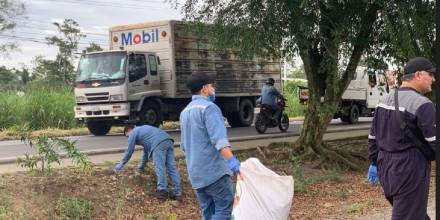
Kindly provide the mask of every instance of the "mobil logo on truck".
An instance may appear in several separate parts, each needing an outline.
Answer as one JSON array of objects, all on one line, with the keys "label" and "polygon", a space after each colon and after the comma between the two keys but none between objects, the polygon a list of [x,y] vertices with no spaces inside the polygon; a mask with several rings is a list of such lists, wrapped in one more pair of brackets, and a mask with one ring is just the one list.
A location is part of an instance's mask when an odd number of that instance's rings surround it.
[{"label": "mobil logo on truck", "polygon": [[[121,46],[132,45],[144,44],[153,43],[159,42],[161,36],[162,37],[166,37],[167,34],[166,31],[161,31],[161,33],[158,28],[151,28],[153,29],[148,29],[137,31],[133,31],[121,32],[117,35],[113,36],[113,40],[112,38],[113,43],[119,43]],[[160,37],[159,34],[160,33]]]}]

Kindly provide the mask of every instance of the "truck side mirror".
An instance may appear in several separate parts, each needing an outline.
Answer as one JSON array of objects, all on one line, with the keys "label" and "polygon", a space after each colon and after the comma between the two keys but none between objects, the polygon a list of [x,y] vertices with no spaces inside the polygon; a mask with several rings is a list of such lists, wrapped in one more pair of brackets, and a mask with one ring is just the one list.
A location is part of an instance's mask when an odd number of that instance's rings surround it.
[{"label": "truck side mirror", "polygon": [[160,65],[161,64],[160,59],[159,55],[158,57],[157,55],[157,63]]}]

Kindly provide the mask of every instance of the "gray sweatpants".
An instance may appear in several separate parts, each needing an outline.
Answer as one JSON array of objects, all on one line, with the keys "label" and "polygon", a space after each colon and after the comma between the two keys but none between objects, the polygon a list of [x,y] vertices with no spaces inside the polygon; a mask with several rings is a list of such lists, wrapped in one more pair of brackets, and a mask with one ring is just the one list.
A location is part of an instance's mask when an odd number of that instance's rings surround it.
[{"label": "gray sweatpants", "polygon": [[427,213],[427,207],[431,169],[431,163],[425,159],[423,155],[416,148],[412,148],[405,151],[394,153],[380,151],[378,157],[378,173],[380,182],[383,188],[386,199],[392,204],[392,220],[417,220],[430,219]]}]

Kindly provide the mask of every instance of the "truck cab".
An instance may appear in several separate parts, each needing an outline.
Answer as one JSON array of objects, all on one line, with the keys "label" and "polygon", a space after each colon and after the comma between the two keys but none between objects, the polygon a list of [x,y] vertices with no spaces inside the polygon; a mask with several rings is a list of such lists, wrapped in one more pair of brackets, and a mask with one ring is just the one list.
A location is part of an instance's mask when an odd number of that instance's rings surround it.
[{"label": "truck cab", "polygon": [[[380,99],[384,97],[389,91],[386,79],[384,74],[379,74],[375,72],[368,72],[365,67],[358,67],[354,78],[350,82],[342,97],[339,107],[339,111],[335,112],[334,118],[340,118],[344,122],[351,124],[357,123],[360,116],[373,116],[374,110]],[[307,105],[309,94],[308,88],[300,87],[298,95],[301,104]]]},{"label": "truck cab", "polygon": [[140,112],[144,115],[133,113],[134,104],[138,103],[140,99],[151,96],[160,96],[160,80],[158,72],[159,59],[154,53],[127,51],[109,51],[84,54],[80,58],[75,81],[75,95],[77,104],[75,107],[75,118],[87,124],[90,132],[96,135],[103,135],[109,132],[112,125],[121,125],[128,120],[133,120],[138,117],[142,122],[158,126],[160,122],[160,112],[149,109]]}]

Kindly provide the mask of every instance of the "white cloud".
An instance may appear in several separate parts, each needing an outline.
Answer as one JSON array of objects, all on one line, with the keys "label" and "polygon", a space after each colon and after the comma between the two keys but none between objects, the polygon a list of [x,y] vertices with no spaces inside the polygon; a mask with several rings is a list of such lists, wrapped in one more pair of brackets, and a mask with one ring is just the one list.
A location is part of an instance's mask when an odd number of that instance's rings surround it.
[{"label": "white cloud", "polygon": [[[0,58],[0,65],[4,65],[10,67],[17,67],[23,64],[30,66],[33,58],[38,55],[42,55],[48,58],[56,57],[57,47],[50,47],[46,44],[45,37],[52,35],[58,34],[52,22],[62,22],[63,19],[68,18],[75,20],[80,26],[82,31],[88,36],[80,42],[80,51],[86,47],[91,41],[99,44],[104,48],[108,48],[108,28],[117,25],[167,19],[181,19],[182,17],[178,10],[172,9],[170,3],[165,3],[161,0],[138,1],[132,0],[119,1],[113,0],[92,0],[88,1],[72,0],[22,0],[26,7],[26,11],[25,18],[18,19],[15,31],[7,33],[3,31],[2,35],[14,36],[19,45],[19,50],[11,52],[9,59]],[[0,43],[5,42],[6,38],[0,36]],[[14,39],[12,37],[7,37],[8,42]]]}]

